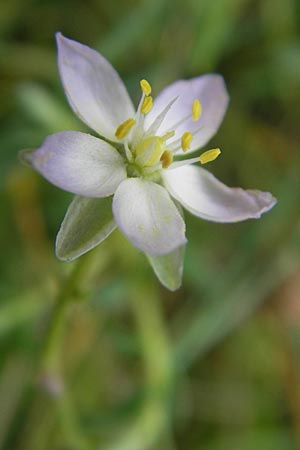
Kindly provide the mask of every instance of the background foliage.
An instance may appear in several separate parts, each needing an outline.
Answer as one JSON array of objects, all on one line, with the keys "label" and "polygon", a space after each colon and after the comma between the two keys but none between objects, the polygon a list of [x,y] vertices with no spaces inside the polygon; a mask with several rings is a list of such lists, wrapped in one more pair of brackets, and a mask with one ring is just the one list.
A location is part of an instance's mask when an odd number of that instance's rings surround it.
[{"label": "background foliage", "polygon": [[[299,139],[300,93],[300,4],[298,0],[115,0],[110,2],[102,0],[3,0],[0,6],[0,149],[0,208],[1,214],[0,295],[1,299],[0,320],[0,448],[8,450],[61,450],[66,449],[141,450],[163,448],[167,450],[291,450],[300,448],[300,389],[299,378],[300,282],[299,271],[300,217]],[[172,294],[159,285],[145,259],[117,231],[98,248],[82,259],[80,265],[59,263],[53,253],[55,236],[71,196],[55,188],[17,161],[18,150],[38,146],[47,134],[66,129],[84,130],[67,105],[57,72],[54,34],[56,30],[98,49],[113,63],[122,76],[136,101],[139,95],[138,82],[143,76],[150,80],[155,93],[174,79],[215,71],[224,74],[231,97],[230,107],[222,128],[210,145],[222,147],[222,156],[209,168],[228,184],[271,191],[279,200],[276,208],[260,220],[231,225],[211,224],[186,214],[189,243],[187,248],[183,288]],[[67,311],[61,297],[67,293],[75,301]],[[77,283],[79,273],[85,284]]]}]

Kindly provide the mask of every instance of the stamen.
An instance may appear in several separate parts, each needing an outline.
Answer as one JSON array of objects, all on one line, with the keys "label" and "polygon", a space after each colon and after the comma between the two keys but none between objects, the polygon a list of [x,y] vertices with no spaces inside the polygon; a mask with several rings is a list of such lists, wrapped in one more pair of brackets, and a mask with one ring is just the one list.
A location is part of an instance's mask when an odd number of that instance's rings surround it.
[{"label": "stamen", "polygon": [[144,114],[146,114],[150,112],[152,108],[153,104],[153,98],[150,96],[146,96],[143,101],[141,108],[141,112]]},{"label": "stamen", "polygon": [[[181,138],[174,140],[170,145],[169,143],[168,148],[174,153],[175,153],[181,149],[182,149]],[[203,126],[200,126],[194,130],[192,134],[193,134],[193,139],[203,128]]]},{"label": "stamen", "polygon": [[160,160],[162,163],[162,168],[165,169],[169,167],[172,163],[173,161],[173,157],[172,153],[168,150],[165,150],[160,159]]},{"label": "stamen", "polygon": [[178,168],[186,165],[190,165],[196,163],[206,164],[207,163],[214,160],[215,159],[219,156],[221,152],[219,148],[215,149],[212,149],[205,152],[199,157],[196,157],[179,161],[176,161],[171,164],[169,168],[170,170]]},{"label": "stamen", "polygon": [[149,96],[151,94],[152,90],[151,86],[147,80],[143,79],[140,81],[140,85],[143,92],[146,96]]},{"label": "stamen", "polygon": [[171,138],[174,137],[175,133],[175,132],[176,131],[172,130],[167,132],[162,136],[162,139],[166,141]]},{"label": "stamen", "polygon": [[197,121],[199,118],[202,112],[202,106],[199,100],[197,99],[195,99],[192,106],[192,111],[193,121]]},{"label": "stamen", "polygon": [[115,136],[120,140],[126,137],[129,133],[131,129],[135,124],[137,122],[132,118],[130,118],[126,120],[118,126],[115,132]]},{"label": "stamen", "polygon": [[191,132],[184,132],[181,139],[181,145],[183,152],[186,152],[190,147],[191,141],[192,143],[193,136]]},{"label": "stamen", "polygon": [[213,161],[221,154],[221,150],[218,148],[214,149],[212,149],[205,152],[201,155],[200,154],[199,160],[201,164],[205,164],[209,162]]},{"label": "stamen", "polygon": [[144,119],[145,119],[144,115],[148,113],[152,109],[153,103],[153,99],[150,95],[152,90],[151,86],[147,80],[143,79],[139,82],[142,90],[142,95],[137,109],[135,118],[137,125],[135,129],[134,135],[132,136],[133,142],[137,142],[144,133]]},{"label": "stamen", "polygon": [[[197,121],[199,118],[202,112],[202,107],[200,101],[197,99],[195,99],[192,106],[192,117],[193,121]],[[187,121],[191,119],[191,114],[189,113],[181,119],[175,123],[169,128],[171,128],[176,130],[179,126],[183,124]]]},{"label": "stamen", "polygon": [[195,157],[193,158],[180,161],[177,161],[173,162],[169,168],[170,170],[185,166],[186,165],[190,165],[195,163],[199,163],[199,157]]}]

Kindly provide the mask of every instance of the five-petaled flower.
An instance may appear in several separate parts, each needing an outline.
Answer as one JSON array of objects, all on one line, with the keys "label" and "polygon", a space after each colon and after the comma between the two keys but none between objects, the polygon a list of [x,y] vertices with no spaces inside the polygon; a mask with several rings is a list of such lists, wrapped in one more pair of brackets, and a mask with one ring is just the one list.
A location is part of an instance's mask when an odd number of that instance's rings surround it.
[{"label": "five-petaled flower", "polygon": [[93,49],[64,37],[58,32],[57,36],[59,72],[70,106],[82,121],[102,137],[96,137],[82,132],[70,131],[60,132],[47,137],[39,149],[27,154],[27,159],[35,169],[53,184],[76,195],[67,212],[56,241],[56,255],[63,260],[72,260],[86,252],[104,240],[117,226],[133,245],[146,254],[160,280],[172,290],[180,286],[183,250],[186,243],[185,224],[180,205],[198,217],[215,222],[234,222],[252,218],[258,218],[276,203],[271,193],[227,187],[200,166],[215,159],[220,153],[219,149],[208,150],[199,156],[184,160],[177,157],[192,152],[203,146],[216,132],[224,116],[228,102],[228,94],[222,77],[214,73],[175,82],[161,91],[154,101],[151,95],[151,87],[147,80],[140,80],[141,98],[136,111],[118,74],[106,59]]}]

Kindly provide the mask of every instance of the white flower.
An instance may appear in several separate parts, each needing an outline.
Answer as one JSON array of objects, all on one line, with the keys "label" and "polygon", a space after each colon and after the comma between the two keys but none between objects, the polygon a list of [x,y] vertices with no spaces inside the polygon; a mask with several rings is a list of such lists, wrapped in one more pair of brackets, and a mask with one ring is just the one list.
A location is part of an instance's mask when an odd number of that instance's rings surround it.
[{"label": "white flower", "polygon": [[[101,138],[74,131],[61,132],[49,136],[39,148],[27,156],[34,168],[53,184],[76,195],[69,208],[57,238],[56,253],[60,259],[71,260],[90,250],[106,238],[117,226],[134,246],[147,254],[154,269],[161,281],[171,289],[179,287],[181,274],[183,249],[186,242],[184,220],[176,200],[191,213],[203,219],[219,222],[234,222],[252,218],[258,218],[275,204],[275,200],[270,193],[232,188],[227,187],[198,165],[211,161],[219,155],[220,149],[209,150],[196,158],[176,161],[177,156],[197,150],[215,134],[224,116],[228,102],[228,96],[222,76],[214,74],[205,75],[188,80],[180,80],[166,87],[153,102],[150,83],[141,79],[141,99],[136,112],[121,78],[107,60],[93,49],[64,37],[58,32],[57,37],[59,70],[66,95],[73,110],[89,127],[99,134]],[[177,272],[176,281],[170,271]]]}]

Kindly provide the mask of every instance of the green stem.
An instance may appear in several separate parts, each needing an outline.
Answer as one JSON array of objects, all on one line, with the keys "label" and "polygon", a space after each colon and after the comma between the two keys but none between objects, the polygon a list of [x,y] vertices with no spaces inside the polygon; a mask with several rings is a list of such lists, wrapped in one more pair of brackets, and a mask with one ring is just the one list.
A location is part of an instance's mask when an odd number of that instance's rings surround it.
[{"label": "green stem", "polygon": [[82,300],[84,295],[83,291],[81,289],[81,284],[85,270],[86,272],[88,259],[87,257],[81,257],[74,266],[70,274],[63,282],[55,300],[53,312],[42,353],[41,361],[42,371],[49,373],[55,374],[60,372],[60,357],[61,347],[65,326],[66,314],[69,308],[69,305],[75,301]]},{"label": "green stem", "polygon": [[84,284],[90,268],[90,255],[80,258],[69,275],[62,284],[56,298],[52,315],[44,346],[43,346],[40,359],[40,367],[41,381],[54,396],[56,406],[61,425],[65,438],[72,449],[81,450],[86,450],[88,446],[80,432],[79,421],[76,416],[75,409],[72,405],[71,397],[63,380],[62,359],[62,352],[63,344],[66,328],[66,322],[69,310],[73,303],[83,300],[87,295],[82,288]]},{"label": "green stem", "polygon": [[128,429],[111,444],[105,450],[145,450],[151,448],[158,440],[163,433],[167,431],[169,420],[169,414],[170,398],[172,386],[172,364],[170,347],[165,325],[163,319],[161,306],[159,296],[151,286],[139,285],[135,282],[135,289],[131,289],[130,296],[133,314],[137,325],[141,347],[141,354],[144,359],[145,381],[145,399],[142,408],[138,411],[137,416],[130,425]]}]

